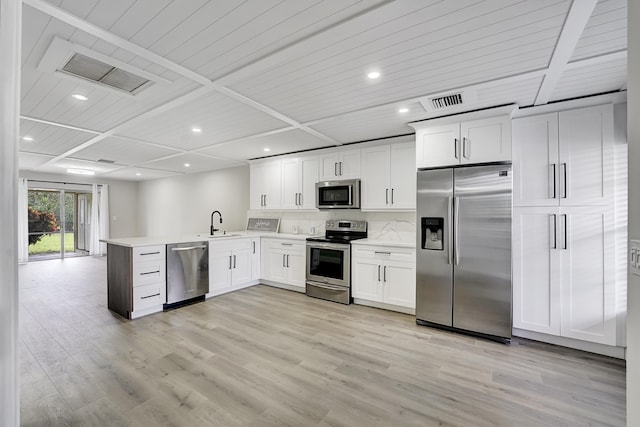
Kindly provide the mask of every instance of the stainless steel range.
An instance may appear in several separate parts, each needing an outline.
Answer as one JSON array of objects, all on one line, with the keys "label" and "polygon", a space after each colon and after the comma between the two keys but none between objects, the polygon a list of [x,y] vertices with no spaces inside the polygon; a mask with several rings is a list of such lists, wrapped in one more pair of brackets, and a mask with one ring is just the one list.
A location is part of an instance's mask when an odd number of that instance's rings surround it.
[{"label": "stainless steel range", "polygon": [[306,272],[306,295],[345,304],[351,304],[351,240],[367,238],[367,221],[353,221],[327,220],[325,237],[313,237],[307,239]]}]

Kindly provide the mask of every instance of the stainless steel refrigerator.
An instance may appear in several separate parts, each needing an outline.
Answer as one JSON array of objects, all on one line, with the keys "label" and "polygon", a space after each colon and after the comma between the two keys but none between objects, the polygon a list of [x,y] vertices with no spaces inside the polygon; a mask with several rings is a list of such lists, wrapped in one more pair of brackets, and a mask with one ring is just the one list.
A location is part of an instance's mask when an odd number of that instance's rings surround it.
[{"label": "stainless steel refrigerator", "polygon": [[417,172],[417,208],[416,319],[418,324],[456,330],[500,341],[507,341],[511,339],[512,319],[511,224],[512,220],[512,176],[510,163],[488,165],[422,170]]}]

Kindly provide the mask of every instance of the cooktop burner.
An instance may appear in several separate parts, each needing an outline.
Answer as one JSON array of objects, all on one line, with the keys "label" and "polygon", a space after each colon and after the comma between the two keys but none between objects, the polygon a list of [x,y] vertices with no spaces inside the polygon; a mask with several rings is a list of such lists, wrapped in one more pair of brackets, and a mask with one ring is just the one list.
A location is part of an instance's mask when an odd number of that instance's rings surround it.
[{"label": "cooktop burner", "polygon": [[305,239],[310,242],[317,242],[338,243],[349,244],[351,241],[359,239],[367,238],[367,225],[366,221],[348,221],[344,220],[340,221],[336,220],[328,220],[326,223],[326,231],[324,237],[312,237]]}]

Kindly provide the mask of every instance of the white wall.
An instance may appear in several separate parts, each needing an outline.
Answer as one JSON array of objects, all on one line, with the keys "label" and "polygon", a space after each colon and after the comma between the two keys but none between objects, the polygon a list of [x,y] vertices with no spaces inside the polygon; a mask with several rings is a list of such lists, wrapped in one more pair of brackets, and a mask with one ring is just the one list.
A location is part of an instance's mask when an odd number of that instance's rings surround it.
[{"label": "white wall", "polygon": [[[131,181],[103,179],[98,176],[94,177],[89,177],[69,175],[36,173],[32,171],[20,171],[20,177],[30,180],[56,181],[69,183],[90,184],[105,184],[109,185],[109,207],[110,213],[109,226],[110,238],[118,238],[139,236],[138,221],[138,182]],[[29,184],[30,188],[41,186],[37,181]],[[65,186],[61,184],[51,184],[63,190]],[[91,186],[84,189],[91,190]]]},{"label": "white wall", "polygon": [[19,408],[18,309],[18,279],[17,232],[18,228],[17,215],[18,161],[19,111],[21,19],[22,5],[20,0],[0,0],[0,296],[0,426],[19,426]]},{"label": "white wall", "polygon": [[249,207],[249,165],[196,174],[191,174],[140,182],[138,191],[139,233],[143,236],[173,236],[209,232],[211,211],[218,210],[222,213],[223,225],[219,226],[217,214],[214,225],[222,230],[233,231],[246,229],[247,211]]},{"label": "white wall", "polygon": [[[629,158],[629,238],[634,239],[640,239],[640,119],[640,65],[640,1],[628,1],[628,124]],[[627,308],[628,313],[627,324],[627,426],[640,426],[640,369],[640,277],[629,274],[628,279]]]}]

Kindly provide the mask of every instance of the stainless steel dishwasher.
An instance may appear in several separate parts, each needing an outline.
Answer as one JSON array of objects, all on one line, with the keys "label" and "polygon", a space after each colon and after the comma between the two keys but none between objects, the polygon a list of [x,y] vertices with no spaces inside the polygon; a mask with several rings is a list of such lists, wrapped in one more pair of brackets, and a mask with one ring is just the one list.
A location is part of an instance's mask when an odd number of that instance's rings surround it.
[{"label": "stainless steel dishwasher", "polygon": [[209,290],[208,241],[193,242],[172,244],[166,245],[167,273],[167,302],[164,308],[170,308],[177,305],[204,299],[205,295]]}]

